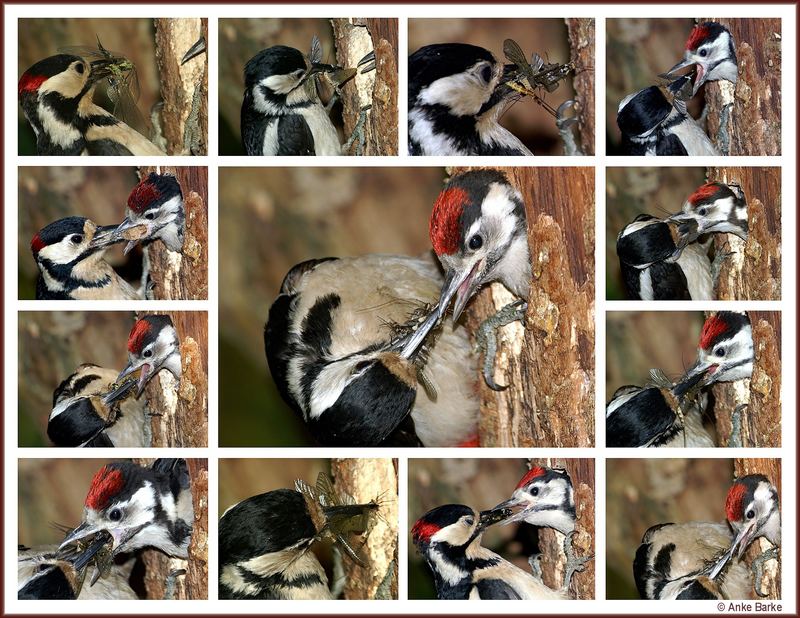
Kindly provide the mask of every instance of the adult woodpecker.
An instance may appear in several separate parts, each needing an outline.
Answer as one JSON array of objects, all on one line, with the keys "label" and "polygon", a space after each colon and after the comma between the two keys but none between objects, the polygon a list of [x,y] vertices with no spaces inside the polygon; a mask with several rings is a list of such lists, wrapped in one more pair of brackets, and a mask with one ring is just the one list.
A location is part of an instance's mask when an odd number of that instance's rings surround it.
[{"label": "adult woodpecker", "polygon": [[500,116],[521,97],[519,93],[508,86],[507,82],[517,74],[516,65],[503,65],[489,50],[469,44],[451,43],[429,45],[421,48],[410,56],[408,62],[409,79],[408,92],[409,154],[414,155],[506,155],[534,155],[519,139],[499,123]]},{"label": "adult woodpecker", "polygon": [[738,74],[738,68],[734,42],[730,32],[727,28],[719,23],[707,21],[696,25],[691,32],[685,46],[684,59],[671,68],[664,76],[671,79],[682,69],[688,66],[696,66],[696,78],[693,85],[692,95],[696,94],[701,85],[708,81],[726,80],[736,85]]},{"label": "adult woodpecker", "polygon": [[92,480],[85,500],[82,523],[62,540],[60,550],[104,531],[112,536],[111,552],[113,556],[125,552],[132,552],[141,548],[152,547],[172,557],[187,558],[194,516],[188,468],[184,459],[156,459],[148,468],[129,462],[119,462],[106,465],[97,472]]},{"label": "adult woodpecker", "polygon": [[501,511],[488,511],[479,513],[464,505],[448,504],[436,508],[423,515],[414,525],[411,531],[413,541],[433,573],[438,599],[518,599],[537,600],[568,599],[566,589],[553,590],[536,577],[505,560],[497,554],[481,546],[481,539],[486,527],[502,519],[506,515]]},{"label": "adult woodpecker", "polygon": [[113,75],[112,70],[113,61],[101,59],[88,62],[79,56],[60,54],[40,60],[24,72],[18,83],[18,97],[25,116],[36,134],[38,155],[128,155],[161,156],[166,154],[136,131],[93,102],[95,87],[100,81]]},{"label": "adult woodpecker", "polygon": [[118,371],[91,364],[83,364],[57,387],[53,394],[53,407],[48,420],[47,435],[56,447],[150,447],[149,422],[143,402],[132,397],[136,383],[134,379],[127,382],[128,393],[120,391],[118,399],[109,405],[105,404],[102,399],[116,381]]},{"label": "adult woodpecker", "polygon": [[621,230],[617,238],[616,248],[624,284],[630,298],[638,300],[713,300],[713,271],[706,247],[696,241],[699,235],[697,224],[690,221],[663,220],[646,214],[641,214]]},{"label": "adult woodpecker", "polygon": [[40,271],[36,289],[36,300],[126,300],[141,299],[142,295],[121,278],[103,258],[106,248],[116,242],[112,233],[115,226],[98,226],[87,218],[74,216],[61,219],[47,225],[34,236],[30,244],[33,257]]},{"label": "adult woodpecker", "polygon": [[445,281],[438,304],[438,313],[441,318],[453,303],[453,322],[457,321],[467,303],[483,285],[497,280],[519,299],[485,321],[478,331],[478,343],[485,350],[484,377],[488,385],[495,390],[505,389],[494,382],[494,353],[496,349],[495,328],[517,320],[524,321],[531,280],[531,262],[528,244],[524,201],[521,194],[500,171],[489,169],[469,171],[451,178],[437,199],[430,217],[429,232],[433,248],[445,272]]},{"label": "adult woodpecker", "polygon": [[679,222],[696,222],[698,234],[715,233],[731,233],[746,241],[748,234],[748,215],[746,198],[740,186],[733,184],[729,185],[721,182],[710,182],[703,185],[690,195],[684,204],[680,213],[671,216],[671,220]]},{"label": "adult woodpecker", "polygon": [[302,417],[315,439],[324,446],[375,446],[383,444],[414,446],[454,446],[476,440],[478,407],[474,386],[474,358],[465,332],[435,328],[440,320],[432,310],[443,282],[432,259],[387,255],[367,255],[353,258],[310,260],[294,266],[284,278],[279,295],[271,306],[264,334],[265,351],[270,371],[283,399]]},{"label": "adult woodpecker", "polygon": [[696,362],[687,370],[684,380],[701,379],[704,386],[719,382],[731,382],[750,378],[753,370],[754,350],[750,319],[745,312],[721,311],[707,318],[702,328],[699,341]]},{"label": "adult woodpecker", "polygon": [[183,195],[180,185],[174,175],[151,172],[148,176],[140,181],[131,192],[128,198],[125,218],[113,232],[115,238],[128,241],[123,252],[127,253],[139,242],[149,244],[157,239],[162,241],[170,251],[179,252],[183,249],[185,218]]},{"label": "adult woodpecker", "polygon": [[248,498],[228,508],[219,520],[219,599],[332,599],[327,576],[322,566],[311,549],[318,532],[313,522],[302,494],[291,489],[279,489]]}]

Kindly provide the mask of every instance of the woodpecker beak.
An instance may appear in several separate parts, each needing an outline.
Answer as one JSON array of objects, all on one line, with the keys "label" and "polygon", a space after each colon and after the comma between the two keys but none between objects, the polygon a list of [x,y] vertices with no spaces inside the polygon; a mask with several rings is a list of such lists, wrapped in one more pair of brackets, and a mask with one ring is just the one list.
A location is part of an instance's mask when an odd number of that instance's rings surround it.
[{"label": "woodpecker beak", "polygon": [[89,249],[101,249],[117,243],[121,240],[115,234],[117,226],[111,225],[109,226],[98,226],[89,244]]},{"label": "woodpecker beak", "polygon": [[83,522],[66,537],[59,546],[59,551],[63,550],[76,543],[93,535],[98,535],[98,539],[92,542],[86,550],[78,555],[81,564],[86,565],[92,556],[111,540],[112,542],[112,554],[119,553],[119,548],[142,530],[147,524],[132,527],[104,528],[88,522]]},{"label": "woodpecker beak", "polygon": [[690,367],[678,383],[676,392],[685,392],[700,383],[706,383],[715,372],[719,369],[720,365],[708,362],[704,362],[699,359],[697,359],[694,365]]},{"label": "woodpecker beak", "polygon": [[[127,217],[115,228],[113,233],[117,242],[127,240],[124,236],[124,233],[141,225],[133,222]],[[126,255],[135,247],[138,241],[129,239],[122,253]],[[151,231],[148,225],[146,237],[150,235]]]},{"label": "woodpecker beak", "polygon": [[121,381],[126,377],[141,369],[141,372],[138,381],[136,385],[137,389],[136,396],[140,396],[143,391],[144,387],[149,380],[157,371],[159,367],[148,362],[133,363],[129,362],[127,366],[121,371],[117,378],[117,382]]},{"label": "woodpecker beak", "polygon": [[491,526],[508,518],[510,514],[510,510],[500,505],[499,505],[491,509],[481,512],[478,525],[478,530],[482,531]]},{"label": "woodpecker beak", "polygon": [[714,566],[708,575],[711,580],[715,579],[723,569],[728,562],[736,555],[737,560],[740,560],[744,552],[752,541],[758,529],[758,520],[753,520],[738,533],[725,553]]},{"label": "woodpecker beak", "polygon": [[399,342],[400,348],[400,356],[403,358],[411,358],[424,341],[430,331],[439,324],[441,315],[436,306],[413,333],[403,339]]},{"label": "woodpecker beak", "polygon": [[374,50],[373,50],[360,59],[358,63],[356,69],[360,68],[360,73],[366,73],[372,71],[376,69],[376,59]]},{"label": "woodpecker beak", "polygon": [[114,389],[108,392],[103,396],[102,401],[105,405],[109,405],[118,401],[125,399],[132,390],[136,387],[137,383],[135,380],[126,380],[120,384]]},{"label": "woodpecker beak", "polygon": [[454,298],[453,313],[453,322],[457,321],[467,303],[480,285],[481,281],[483,259],[479,259],[469,270],[456,271],[452,269],[447,275],[440,298],[438,309],[438,317],[443,317]]},{"label": "woodpecker beak", "polygon": [[686,67],[694,65],[696,69],[696,75],[692,91],[692,97],[696,94],[701,85],[706,81],[705,71],[703,66],[691,59],[685,58],[674,66],[667,72],[659,75],[659,77],[670,80],[682,77],[677,75],[678,72]]},{"label": "woodpecker beak", "polygon": [[206,51],[207,47],[205,37],[201,35],[199,39],[194,43],[184,55],[181,61],[181,66],[187,62],[193,58],[201,54]]},{"label": "woodpecker beak", "polygon": [[[97,553],[112,542],[112,537],[104,531],[100,531],[95,534],[95,538],[88,547],[81,549],[76,544],[70,544],[57,552],[57,557],[71,563],[77,572],[82,571],[91,561]],[[96,575],[100,574],[98,569]]]}]

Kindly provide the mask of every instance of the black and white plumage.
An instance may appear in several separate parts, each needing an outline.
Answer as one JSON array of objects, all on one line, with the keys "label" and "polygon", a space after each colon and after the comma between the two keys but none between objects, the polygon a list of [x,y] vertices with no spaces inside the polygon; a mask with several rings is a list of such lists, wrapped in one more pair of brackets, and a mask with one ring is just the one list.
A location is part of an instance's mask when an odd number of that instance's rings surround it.
[{"label": "black and white plumage", "polygon": [[317,531],[302,494],[291,489],[279,489],[248,498],[228,508],[220,518],[219,527],[219,599],[331,599],[327,576],[322,566],[310,548],[317,536]]},{"label": "black and white plumage", "polygon": [[494,511],[479,513],[464,505],[450,504],[435,508],[418,519],[411,531],[413,541],[433,573],[438,598],[469,600],[493,599],[559,600],[568,598],[565,590],[552,590],[537,578],[507,561],[497,554],[481,546],[482,535],[486,527],[497,521],[502,516]]},{"label": "black and white plumage", "polygon": [[[120,393],[120,399],[109,405],[104,404],[102,397],[116,381],[118,371],[91,364],[83,364],[57,387],[53,394],[53,408],[49,417],[47,429],[48,436],[55,446],[64,447],[150,447],[149,420],[146,416],[144,402]],[[129,386],[131,396],[136,381],[130,381]]]},{"label": "black and white plumage", "polygon": [[516,136],[499,124],[499,119],[519,95],[504,83],[515,66],[502,64],[486,49],[472,45],[457,43],[427,45],[410,55],[408,62],[409,79],[408,92],[409,151],[411,155],[464,155],[487,156],[529,155],[533,154]]},{"label": "black and white plumage", "polygon": [[676,64],[665,74],[666,78],[671,78],[682,69],[689,66],[696,66],[696,78],[694,82],[692,94],[696,94],[701,85],[708,81],[716,81],[723,80],[736,84],[738,77],[738,67],[733,38],[729,30],[720,23],[707,21],[696,25],[691,32],[687,41],[683,60]]},{"label": "black and white plumage", "polygon": [[696,362],[687,370],[684,380],[702,379],[704,386],[719,382],[731,382],[751,378],[754,361],[754,351],[751,322],[746,312],[720,311],[706,319],[702,328],[698,345]]},{"label": "black and white plumage", "polygon": [[82,523],[69,534],[60,545],[61,549],[105,531],[112,537],[112,556],[151,546],[172,557],[187,558],[194,516],[188,468],[185,459],[157,459],[148,468],[127,461],[109,464],[99,470],[92,479],[85,501]]},{"label": "black and white plumage", "polygon": [[36,134],[38,155],[139,155],[158,156],[166,154],[140,134],[105,110],[92,103],[96,84],[111,75],[108,62],[98,60],[91,63],[80,57],[66,54],[59,54],[41,60],[26,70],[19,80],[18,95],[25,116]]},{"label": "black and white plumage", "polygon": [[622,276],[629,298],[639,300],[713,300],[713,284],[712,267],[707,247],[697,241],[698,235],[695,224],[692,233],[686,234],[682,228],[690,226],[691,222],[680,222],[660,219],[646,214],[640,214],[620,232],[617,238],[616,248]]},{"label": "black and white plumage", "polygon": [[126,254],[139,242],[147,244],[160,239],[170,251],[178,252],[182,251],[185,229],[185,217],[183,195],[180,185],[174,175],[152,172],[140,181],[131,192],[128,199],[125,218],[113,232],[114,237],[128,241],[124,251]]},{"label": "black and white plumage", "polygon": [[685,202],[680,213],[673,215],[671,219],[679,222],[692,221],[696,222],[698,234],[717,233],[731,233],[745,240],[747,239],[749,229],[747,203],[742,187],[733,184],[729,185],[721,182],[709,182],[698,188]]},{"label": "black and white plumage", "polygon": [[115,226],[98,227],[94,222],[86,218],[73,216],[58,220],[42,228],[31,240],[31,252],[40,272],[36,289],[36,300],[126,300],[141,299],[142,295],[121,278],[103,258],[106,248],[115,242],[112,232]]},{"label": "black and white plumage", "polygon": [[283,399],[302,417],[315,439],[323,445],[372,446],[391,444],[414,446],[454,446],[475,438],[478,408],[474,390],[474,357],[464,329],[443,329],[424,337],[436,324],[435,314],[422,318],[435,305],[443,280],[431,259],[386,255],[367,255],[354,258],[311,260],[297,265],[286,275],[279,295],[270,309],[264,335],[265,349],[270,371]]},{"label": "black and white plumage", "polygon": [[342,154],[338,134],[317,94],[314,75],[321,70],[319,66],[311,62],[298,50],[288,46],[278,45],[261,51],[247,62],[244,72],[245,89],[241,112],[241,134],[246,155],[314,155],[321,156]]},{"label": "black and white plumage", "polygon": [[538,466],[532,466],[520,480],[509,499],[497,505],[493,510],[510,509],[512,514],[503,520],[503,524],[524,521],[535,526],[552,528],[565,535],[569,535],[576,529],[576,515],[573,485],[569,475],[565,470]]}]

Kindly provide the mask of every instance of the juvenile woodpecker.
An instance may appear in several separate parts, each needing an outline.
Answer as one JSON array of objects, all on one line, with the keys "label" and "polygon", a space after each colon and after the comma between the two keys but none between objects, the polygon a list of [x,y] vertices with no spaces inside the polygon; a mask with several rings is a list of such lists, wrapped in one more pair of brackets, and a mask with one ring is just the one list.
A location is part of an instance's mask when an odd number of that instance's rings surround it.
[{"label": "juvenile woodpecker", "polygon": [[322,566],[310,548],[317,537],[317,532],[302,494],[291,489],[279,489],[248,498],[228,508],[219,520],[219,599],[332,599],[327,576]]},{"label": "juvenile woodpecker", "polygon": [[630,298],[637,300],[710,300],[714,299],[712,265],[705,246],[694,241],[698,240],[697,224],[690,221],[680,221],[662,220],[647,214],[640,214],[618,234],[616,248],[624,284]]},{"label": "juvenile woodpecker", "polygon": [[439,317],[443,317],[449,306],[453,303],[453,322],[457,321],[467,303],[483,285],[497,280],[519,299],[485,321],[478,331],[478,343],[485,350],[484,377],[488,385],[495,390],[502,389],[494,381],[494,359],[496,348],[495,329],[516,320],[524,321],[531,280],[531,262],[528,244],[524,201],[521,194],[500,170],[482,169],[465,172],[450,179],[436,201],[429,221],[429,233],[433,248],[445,272],[445,282],[441,292],[438,308]]},{"label": "juvenile woodpecker", "polygon": [[85,501],[82,523],[69,534],[60,545],[60,550],[104,531],[112,536],[112,555],[148,547],[152,547],[172,557],[187,558],[194,516],[188,468],[184,459],[157,459],[148,468],[129,462],[119,462],[106,465],[97,472],[91,482]]},{"label": "juvenile woodpecker", "polygon": [[51,223],[40,230],[31,241],[31,252],[40,272],[36,289],[36,300],[126,300],[141,299],[142,295],[121,278],[103,258],[106,248],[115,242],[112,232],[115,226],[98,227],[93,221],[83,217],[67,217]]},{"label": "juvenile woodpecker", "polygon": [[721,311],[706,319],[701,331],[696,362],[687,370],[685,378],[690,380],[701,378],[704,386],[719,382],[730,382],[750,378],[753,370],[754,351],[750,319],[745,312]]},{"label": "juvenile woodpecker", "polygon": [[148,244],[158,239],[162,241],[170,251],[179,252],[183,249],[185,218],[183,195],[181,188],[175,176],[168,174],[158,174],[152,171],[148,176],[140,181],[131,192],[128,199],[125,218],[113,232],[115,238],[128,241],[124,250],[126,254],[139,242]]},{"label": "juvenile woodpecker", "polygon": [[166,154],[143,136],[102,108],[93,103],[95,88],[98,82],[111,76],[111,61],[97,60],[90,63],[81,57],[65,54],[60,54],[40,60],[24,72],[19,81],[18,94],[21,107],[36,136],[37,142],[37,155],[128,155],[161,156]]},{"label": "juvenile woodpecker", "polygon": [[116,381],[117,371],[92,364],[83,364],[57,387],[53,394],[53,407],[48,422],[47,435],[56,447],[150,447],[149,430],[149,420],[146,415],[144,403],[132,397],[136,382],[132,380],[128,382],[128,394],[120,391],[119,398],[109,406],[102,402],[102,398]]},{"label": "juvenile woodpecker", "polygon": [[499,124],[500,117],[521,96],[507,85],[508,80],[516,75],[516,66],[502,64],[487,49],[467,44],[451,43],[429,45],[421,48],[410,56],[408,62],[409,81],[408,90],[409,154],[414,155],[448,155],[501,156],[534,154],[515,135]]},{"label": "juvenile woodpecker", "polygon": [[697,24],[691,32],[686,44],[684,59],[671,68],[664,76],[672,79],[681,69],[692,65],[696,67],[696,78],[693,85],[692,95],[696,94],[701,85],[708,81],[726,80],[736,85],[738,74],[738,68],[734,42],[729,30],[719,23],[707,21]]},{"label": "juvenile woodpecker", "polygon": [[719,156],[720,153],[706,134],[692,117],[688,113],[685,102],[678,93],[689,78],[685,77],[677,80],[664,89],[658,86],[650,86],[626,97],[620,102],[617,117],[617,123],[621,133],[621,149],[625,155],[648,156]]},{"label": "juvenile woodpecker", "polygon": [[672,220],[680,222],[697,222],[697,234],[716,233],[731,233],[746,241],[748,234],[748,217],[747,204],[744,193],[739,185],[728,185],[721,182],[709,182],[698,188],[684,203],[681,212],[671,217]]},{"label": "juvenile woodpecker", "polygon": [[535,600],[568,599],[566,590],[554,590],[546,586],[542,581],[507,561],[497,554],[481,546],[482,535],[486,527],[502,519],[503,511],[491,511],[479,513],[464,505],[451,504],[438,507],[428,512],[415,523],[411,532],[413,541],[433,573],[438,599],[462,599],[481,600],[518,599]]},{"label": "juvenile woodpecker", "polygon": [[294,266],[284,278],[280,293],[270,309],[264,335],[265,350],[270,372],[284,400],[302,417],[315,439],[324,446],[377,446],[383,444],[414,446],[454,446],[476,440],[478,407],[474,386],[474,360],[467,336],[462,330],[434,329],[439,319],[433,308],[443,281],[432,259],[387,255],[367,255],[354,258],[310,260]]}]

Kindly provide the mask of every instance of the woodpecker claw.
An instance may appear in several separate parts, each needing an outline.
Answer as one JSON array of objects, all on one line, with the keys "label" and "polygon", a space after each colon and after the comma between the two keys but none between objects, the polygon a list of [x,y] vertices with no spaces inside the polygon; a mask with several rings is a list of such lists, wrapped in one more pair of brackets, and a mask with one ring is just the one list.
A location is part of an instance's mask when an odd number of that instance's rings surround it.
[{"label": "woodpecker claw", "polygon": [[494,366],[497,349],[497,340],[496,329],[516,321],[524,321],[527,308],[527,302],[518,300],[504,307],[494,315],[483,321],[476,332],[476,344],[479,350],[484,352],[483,374],[486,383],[492,390],[501,391],[507,389],[508,385],[498,385],[494,379]]},{"label": "woodpecker claw", "polygon": [[569,587],[573,576],[575,572],[580,572],[584,571],[587,563],[594,557],[594,553],[587,556],[576,556],[572,547],[572,539],[578,531],[574,530],[565,536],[563,547],[564,552],[567,559],[563,586],[566,591]]}]

